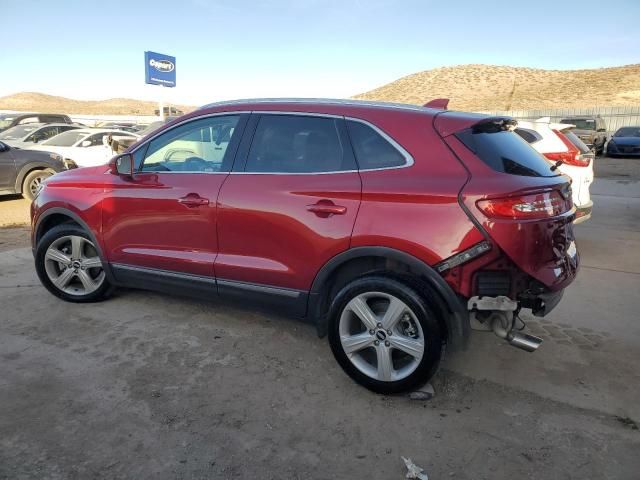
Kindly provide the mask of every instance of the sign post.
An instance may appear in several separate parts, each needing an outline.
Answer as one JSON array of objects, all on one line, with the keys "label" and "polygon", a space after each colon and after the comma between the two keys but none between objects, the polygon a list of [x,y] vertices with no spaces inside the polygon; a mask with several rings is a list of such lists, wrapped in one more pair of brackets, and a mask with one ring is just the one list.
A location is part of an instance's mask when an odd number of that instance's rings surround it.
[{"label": "sign post", "polygon": [[[155,85],[172,88],[176,86],[176,57],[149,51],[145,51],[145,83]],[[161,95],[159,103],[159,114],[162,121],[165,118],[164,111],[164,103]]]}]

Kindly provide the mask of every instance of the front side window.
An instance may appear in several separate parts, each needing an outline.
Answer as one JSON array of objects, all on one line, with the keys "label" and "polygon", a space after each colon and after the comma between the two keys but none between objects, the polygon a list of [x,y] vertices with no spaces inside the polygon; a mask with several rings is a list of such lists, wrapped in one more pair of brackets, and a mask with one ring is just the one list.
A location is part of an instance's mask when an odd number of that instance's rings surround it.
[{"label": "front side window", "polygon": [[26,139],[27,142],[41,142],[53,137],[59,133],[58,127],[43,127],[35,132]]},{"label": "front side window", "polygon": [[407,164],[407,158],[383,136],[370,126],[360,122],[354,121],[348,121],[349,134],[360,170],[396,167],[402,166]]},{"label": "front side window", "polygon": [[240,119],[238,115],[228,116],[219,116],[196,120],[172,129],[152,140],[149,145],[140,171],[169,172],[205,172],[210,173],[230,171],[232,159],[229,150],[229,146],[236,133],[236,128]]},{"label": "front side window", "polygon": [[249,172],[262,173],[320,173],[356,170],[354,159],[345,151],[339,128],[340,119],[297,115],[262,115],[258,122],[249,153],[245,170]]}]

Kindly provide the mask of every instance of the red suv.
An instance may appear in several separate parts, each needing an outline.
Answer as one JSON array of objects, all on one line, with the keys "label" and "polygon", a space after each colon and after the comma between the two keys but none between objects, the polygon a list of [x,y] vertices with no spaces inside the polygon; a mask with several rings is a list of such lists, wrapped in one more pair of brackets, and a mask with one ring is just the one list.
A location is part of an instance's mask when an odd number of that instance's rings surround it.
[{"label": "red suv", "polygon": [[557,304],[565,287],[574,279],[579,264],[571,227],[574,214],[569,179],[550,169],[549,164],[512,130],[516,123],[510,119],[413,106],[349,101],[283,100],[255,100],[212,104],[173,121],[113,159],[109,165],[67,171],[48,180],[32,205],[32,236],[37,274],[48,291],[69,302],[87,302],[105,299],[116,286],[151,289],[206,298],[236,298],[244,302],[276,307],[314,323],[320,336],[328,335],[336,359],[351,377],[373,391],[390,393],[416,388],[436,372],[444,347],[464,347],[471,328],[491,330],[515,346],[534,351],[541,339],[518,332],[517,315],[521,307],[543,316]]}]

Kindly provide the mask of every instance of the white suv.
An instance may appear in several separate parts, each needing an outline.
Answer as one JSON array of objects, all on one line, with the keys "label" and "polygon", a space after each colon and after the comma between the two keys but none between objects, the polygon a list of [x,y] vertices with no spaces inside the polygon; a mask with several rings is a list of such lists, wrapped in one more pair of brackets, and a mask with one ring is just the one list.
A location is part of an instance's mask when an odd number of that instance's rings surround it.
[{"label": "white suv", "polygon": [[515,131],[550,162],[551,166],[558,164],[558,170],[572,179],[573,201],[577,209],[575,224],[590,219],[593,204],[590,197],[589,189],[594,179],[593,171],[594,153],[571,131],[575,125],[556,123],[551,123],[549,116],[533,121],[519,120]]}]

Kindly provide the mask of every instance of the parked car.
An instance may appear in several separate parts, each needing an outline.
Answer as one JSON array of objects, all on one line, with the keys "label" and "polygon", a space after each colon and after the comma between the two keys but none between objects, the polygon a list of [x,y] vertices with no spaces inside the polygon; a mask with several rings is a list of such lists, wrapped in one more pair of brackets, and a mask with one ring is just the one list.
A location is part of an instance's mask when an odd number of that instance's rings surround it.
[{"label": "parked car", "polygon": [[129,132],[138,132],[146,127],[139,125],[134,122],[103,122],[98,125],[99,128],[106,129],[110,129]]},{"label": "parked car", "polygon": [[65,160],[59,155],[54,153],[15,149],[0,140],[0,195],[21,194],[28,199],[33,199],[38,191],[44,180],[56,173],[76,167],[73,163]]},{"label": "parked car", "polygon": [[6,130],[0,133],[0,140],[9,145],[15,148],[28,148],[37,143],[45,141],[59,134],[68,130],[78,129],[82,127],[74,124],[58,123],[48,124],[34,123],[30,124],[17,125]]},{"label": "parked car", "polygon": [[77,129],[61,133],[58,135],[40,144],[30,147],[31,150],[39,150],[55,152],[63,156],[64,158],[73,160],[80,167],[94,166],[104,164],[114,155],[111,149],[105,141],[106,136],[111,135],[117,138],[139,138],[139,136],[133,133],[107,129]]},{"label": "parked car", "polygon": [[570,124],[575,125],[574,133],[591,149],[593,149],[595,153],[599,155],[603,154],[605,144],[607,140],[607,129],[604,120],[599,116],[574,116],[564,118],[559,122],[563,124]]},{"label": "parked car", "polygon": [[27,113],[21,114],[15,113],[13,114],[0,114],[0,132],[14,126],[32,123],[72,123],[72,120],[67,115],[57,114]]},{"label": "parked car", "polygon": [[32,204],[32,237],[37,275],[50,293],[72,303],[104,300],[115,287],[152,289],[195,296],[202,299],[237,298],[244,304],[270,305],[315,323],[320,336],[327,335],[336,360],[352,378],[373,391],[390,393],[412,389],[427,381],[438,368],[445,344],[454,349],[465,346],[471,327],[489,329],[514,346],[533,352],[542,341],[515,328],[515,312],[524,307],[539,316],[550,313],[576,275],[579,259],[574,240],[570,179],[556,170],[512,130],[513,119],[411,106],[354,101],[286,100],[256,100],[210,104],[152,133],[103,166],[69,171],[50,179]]},{"label": "parked car", "polygon": [[629,127],[622,127],[616,131],[607,144],[607,155],[612,157],[617,156],[640,156],[640,126],[631,126]]},{"label": "parked car", "polygon": [[577,209],[575,223],[581,223],[591,217],[593,203],[590,196],[590,186],[594,180],[593,166],[595,155],[573,132],[574,125],[551,123],[549,117],[545,117],[532,122],[519,120],[515,131],[549,161],[551,165],[558,163],[558,170],[572,179],[572,194],[573,202]]}]

